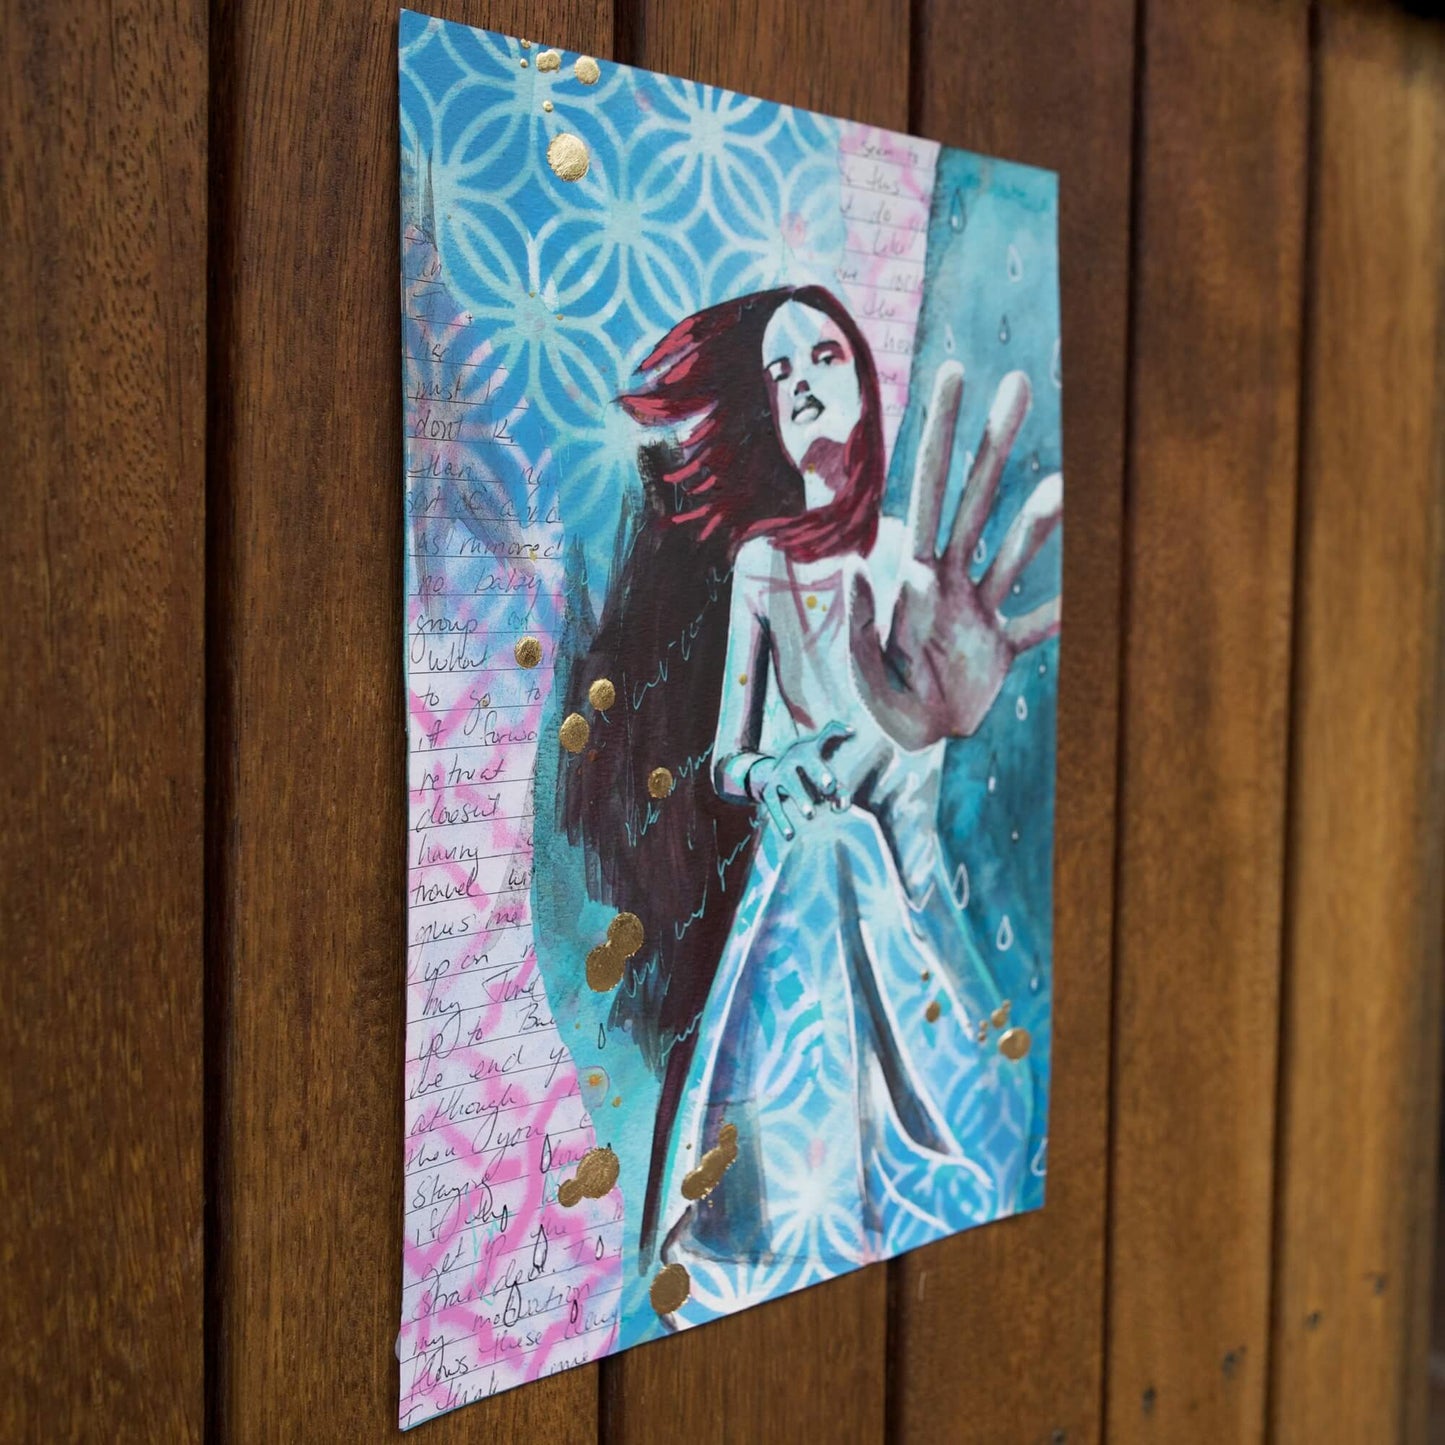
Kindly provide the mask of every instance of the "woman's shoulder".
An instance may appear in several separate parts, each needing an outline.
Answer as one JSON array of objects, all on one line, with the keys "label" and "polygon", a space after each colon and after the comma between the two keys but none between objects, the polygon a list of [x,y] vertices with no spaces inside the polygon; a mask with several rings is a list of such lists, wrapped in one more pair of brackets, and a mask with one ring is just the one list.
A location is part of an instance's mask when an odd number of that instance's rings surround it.
[{"label": "woman's shoulder", "polygon": [[748,538],[739,548],[734,563],[735,576],[739,580],[765,580],[771,577],[781,565],[781,555],[771,539],[764,534]]}]

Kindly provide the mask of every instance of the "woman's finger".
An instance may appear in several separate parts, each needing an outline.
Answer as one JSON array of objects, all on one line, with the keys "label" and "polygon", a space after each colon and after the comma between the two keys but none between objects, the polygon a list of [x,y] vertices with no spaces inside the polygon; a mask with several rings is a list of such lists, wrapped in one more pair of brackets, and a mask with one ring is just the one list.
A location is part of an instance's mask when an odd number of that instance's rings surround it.
[{"label": "woman's finger", "polygon": [[952,452],[957,418],[964,386],[964,369],[957,361],[945,361],[938,369],[920,440],[910,501],[908,525],[914,557],[929,562],[935,561],[938,527]]},{"label": "woman's finger", "polygon": [[1056,597],[1025,614],[1008,619],[1004,624],[1004,636],[1016,654],[1023,652],[1048,640],[1059,634],[1061,623],[1061,600]]},{"label": "woman's finger", "polygon": [[809,790],[813,785],[804,768],[800,766],[795,769],[800,785],[796,798],[791,791],[786,795],[795,805],[805,820],[812,820],[816,814],[809,796]]},{"label": "woman's finger", "polygon": [[1020,370],[1005,375],[998,388],[979,448],[954,520],[945,556],[950,567],[966,567],[990,515],[1005,464],[1031,402],[1031,389],[1027,376]]},{"label": "woman's finger", "polygon": [[783,790],[775,785],[769,785],[763,789],[763,800],[772,821],[786,840],[791,840],[795,834],[783,804]]},{"label": "woman's finger", "polygon": [[980,600],[989,609],[998,610],[1017,579],[1061,521],[1063,506],[1063,480],[1061,474],[1055,473],[1041,481],[1028,498],[1009,527],[999,551],[979,585]]}]

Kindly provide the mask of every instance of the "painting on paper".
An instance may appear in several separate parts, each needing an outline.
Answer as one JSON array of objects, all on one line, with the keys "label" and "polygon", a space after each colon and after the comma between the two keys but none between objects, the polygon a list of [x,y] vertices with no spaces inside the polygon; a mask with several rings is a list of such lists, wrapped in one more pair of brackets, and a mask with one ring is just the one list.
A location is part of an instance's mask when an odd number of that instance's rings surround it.
[{"label": "painting on paper", "polygon": [[404,11],[400,31],[408,766],[404,1278],[399,1354],[401,1424],[687,1328],[1044,1202],[1051,1028],[1051,882],[1062,506],[1061,373],[1053,174]]}]

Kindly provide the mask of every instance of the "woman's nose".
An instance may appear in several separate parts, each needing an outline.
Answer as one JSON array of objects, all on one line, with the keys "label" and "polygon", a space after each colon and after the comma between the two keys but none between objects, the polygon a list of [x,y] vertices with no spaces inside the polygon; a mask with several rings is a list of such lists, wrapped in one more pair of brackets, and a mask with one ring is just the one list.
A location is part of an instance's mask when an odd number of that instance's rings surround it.
[{"label": "woman's nose", "polygon": [[797,381],[794,388],[794,396],[799,395],[810,390],[809,383],[805,377],[800,377]]}]

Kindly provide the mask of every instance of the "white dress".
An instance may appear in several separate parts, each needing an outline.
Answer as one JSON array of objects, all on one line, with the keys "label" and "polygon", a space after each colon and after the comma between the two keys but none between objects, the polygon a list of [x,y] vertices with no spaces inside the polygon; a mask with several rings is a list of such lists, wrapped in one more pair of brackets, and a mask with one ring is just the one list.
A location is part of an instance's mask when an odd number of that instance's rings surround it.
[{"label": "white dress", "polygon": [[[700,1322],[1015,1211],[1024,1179],[1031,1106],[1028,1066],[1000,1055],[994,1030],[980,1044],[979,1027],[1003,1001],[950,891],[936,823],[944,743],[910,754],[888,739],[861,700],[850,663],[847,607],[854,572],[867,566],[883,630],[887,628],[906,555],[901,524],[884,520],[874,552],[797,565],[761,538],[741,548],[734,577],[727,668],[714,756],[719,762],[740,753],[773,754],[837,721],[854,730],[830,761],[850,804],[843,812],[820,805],[812,822],[797,818],[791,842],[766,821],[705,1009],[674,1132],[661,1203],[662,1259],[688,1268],[692,1295],[671,1320],[677,1327]],[[736,1130],[737,1158],[706,1198],[690,1204],[681,1184],[728,1124]]]}]

